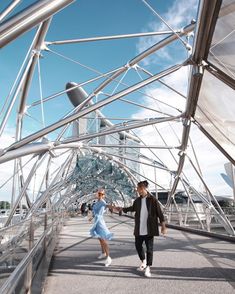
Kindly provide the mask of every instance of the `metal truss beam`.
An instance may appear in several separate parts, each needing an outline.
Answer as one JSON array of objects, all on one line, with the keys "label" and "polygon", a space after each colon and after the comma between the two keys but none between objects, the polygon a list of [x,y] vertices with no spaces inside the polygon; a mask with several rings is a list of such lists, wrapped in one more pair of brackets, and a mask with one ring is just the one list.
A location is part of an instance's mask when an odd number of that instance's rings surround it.
[{"label": "metal truss beam", "polygon": [[11,210],[9,215],[4,226],[7,227],[10,223],[15,212],[17,208],[20,203],[21,200],[25,194],[28,187],[34,175],[37,168],[42,164],[44,160],[47,156],[47,154],[46,154],[43,156],[39,157],[37,161],[36,161],[31,169],[27,178],[25,182],[23,187],[22,188],[18,197],[12,208],[11,206]]},{"label": "metal truss beam", "polygon": [[148,146],[140,145],[131,145],[113,144],[89,144],[89,146],[94,147],[112,148],[129,149],[139,149],[137,148],[144,149],[148,148],[155,149],[178,149],[181,147],[179,146],[169,146],[151,145],[146,145]]},{"label": "metal truss beam", "polygon": [[[12,149],[6,152],[0,158],[0,164],[8,161],[13,159],[28,155],[34,153],[39,154],[48,150],[59,149],[69,148],[73,148],[70,143],[87,140],[110,134],[119,133],[120,131],[124,131],[144,127],[150,125],[176,120],[180,120],[181,116],[169,118],[155,118],[149,119],[144,122],[140,122],[129,124],[125,124],[122,126],[110,128],[97,133],[85,135],[81,135],[80,137],[74,137],[63,140],[65,141],[57,142],[58,141],[53,142],[31,143],[16,149]],[[79,144],[74,147],[79,148]]]},{"label": "metal truss beam", "polygon": [[[169,68],[147,79],[136,84],[113,95],[86,108],[67,117],[33,134],[28,136],[17,142],[13,144],[8,148],[4,151],[15,149],[25,145],[33,141],[38,139],[47,134],[63,126],[96,110],[104,106],[109,104],[114,101],[147,85],[152,83],[160,78],[161,78],[177,70],[183,66],[181,65],[176,65],[174,66]],[[86,103],[88,102],[85,99]]]},{"label": "metal truss beam", "polygon": [[[47,40],[46,45],[59,45],[72,44],[88,42],[101,41],[105,41],[112,40],[129,38],[144,37],[148,37],[152,36],[161,35],[172,34],[172,31],[168,30],[170,31],[147,32],[140,33],[126,34],[118,35],[104,36],[94,37],[78,39],[59,40],[57,41],[48,41]],[[179,34],[180,32],[181,34],[182,30],[175,30],[175,32]]]},{"label": "metal truss beam", "polygon": [[17,38],[21,35],[47,19],[51,16],[72,3],[75,0],[41,0],[23,10],[6,21],[0,25],[0,48],[5,46]]},{"label": "metal truss beam", "polygon": [[158,118],[146,119],[146,120],[142,122],[132,123],[125,123],[120,126],[114,126],[103,130],[97,133],[93,133],[85,135],[82,135],[78,137],[74,137],[66,139],[60,142],[63,143],[68,143],[78,141],[82,141],[86,140],[116,133],[118,133],[121,131],[126,131],[151,125],[171,121],[176,121],[180,120],[181,116],[182,115],[178,116],[163,118]]},{"label": "metal truss beam", "polygon": [[14,9],[22,0],[15,0],[13,1],[6,7],[2,13],[0,13],[0,22],[2,22],[7,15],[11,13]]},{"label": "metal truss beam", "polygon": [[196,121],[193,121],[195,124],[206,137],[222,152],[220,153],[223,153],[233,165],[235,165],[235,161],[222,147],[208,132],[204,129],[202,125],[195,120]]},{"label": "metal truss beam", "polygon": [[168,199],[167,205],[170,205],[171,198],[174,194],[178,185],[181,173],[183,169],[187,147],[188,144],[192,118],[196,110],[197,102],[202,80],[203,74],[202,61],[206,59],[208,52],[207,44],[209,42],[215,27],[215,20],[218,16],[221,0],[216,0],[211,2],[204,0],[200,1],[198,21],[196,28],[196,34],[193,47],[192,55],[191,59],[193,64],[191,69],[191,73],[185,111],[185,118],[183,122],[183,132],[181,142],[181,149],[179,163],[175,179],[172,188],[171,192]]}]

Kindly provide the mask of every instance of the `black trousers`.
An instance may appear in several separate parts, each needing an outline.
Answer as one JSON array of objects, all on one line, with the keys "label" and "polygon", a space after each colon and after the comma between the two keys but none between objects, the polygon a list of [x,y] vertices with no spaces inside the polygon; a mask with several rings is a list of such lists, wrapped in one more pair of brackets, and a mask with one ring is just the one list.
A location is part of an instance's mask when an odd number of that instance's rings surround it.
[{"label": "black trousers", "polygon": [[146,246],[147,260],[147,266],[152,266],[153,256],[153,244],[154,238],[153,236],[143,235],[141,236],[136,236],[135,239],[135,244],[137,252],[141,261],[145,260],[145,252],[143,247],[143,243],[144,241]]}]

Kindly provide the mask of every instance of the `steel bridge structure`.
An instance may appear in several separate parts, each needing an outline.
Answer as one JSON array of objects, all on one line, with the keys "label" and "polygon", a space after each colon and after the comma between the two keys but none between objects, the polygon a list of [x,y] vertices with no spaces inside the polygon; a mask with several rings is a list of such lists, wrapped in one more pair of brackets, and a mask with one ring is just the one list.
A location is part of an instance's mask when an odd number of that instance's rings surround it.
[{"label": "steel bridge structure", "polygon": [[[92,200],[98,187],[107,189],[107,201],[120,205],[129,205],[136,196],[135,186],[139,180],[147,179],[156,195],[163,190],[168,190],[166,202],[161,204],[169,225],[195,229],[203,233],[213,231],[213,225],[221,227],[223,234],[231,237],[235,236],[234,219],[221,206],[205,180],[194,146],[194,139],[191,133],[194,128],[221,152],[232,167],[235,163],[234,93],[235,87],[235,57],[234,36],[235,0],[200,0],[196,19],[182,28],[172,27],[158,12],[158,7],[151,6],[149,2],[142,0],[143,7],[166,26],[168,30],[71,39],[51,40],[48,36],[48,31],[58,13],[76,4],[75,0],[47,0],[33,1],[32,5],[21,8],[23,0],[13,0],[0,14],[0,48],[4,49],[30,31],[35,32],[31,44],[7,96],[2,98],[0,133],[3,139],[7,133],[10,120],[14,120],[14,141],[0,149],[0,168],[4,168],[10,162],[14,164],[12,175],[1,186],[11,183],[11,205],[10,210],[0,229],[1,243],[1,264],[12,265],[20,245],[28,250],[1,287],[0,293],[12,293],[20,284],[24,276],[23,288],[30,290],[34,266],[33,259],[54,244],[63,221],[74,207],[74,203]],[[151,37],[158,37],[155,43],[116,68],[103,72],[80,61],[79,52],[77,61],[55,49],[64,47],[114,42]],[[62,90],[55,92],[48,96],[43,96],[43,76],[41,70],[41,61],[46,62],[52,57],[61,58],[66,62],[75,64],[86,71],[92,72],[93,76],[82,81],[67,81],[67,85],[61,85]],[[179,63],[151,73],[145,66],[145,60],[155,54],[162,49],[175,43],[179,45],[186,58]],[[146,110],[150,116],[125,118],[117,110],[115,118],[104,113],[105,106],[115,109],[116,102]],[[70,112],[65,112],[62,105],[59,120],[48,123],[46,115],[46,105],[63,98],[71,102]],[[183,69],[188,69],[188,85],[185,94],[167,82],[167,77]],[[173,101],[180,101],[179,105],[184,105],[183,109],[177,105],[153,95],[148,95],[145,88],[159,85],[171,93]],[[187,197],[186,210],[177,202],[176,195],[179,190],[183,191]],[[195,176],[201,184],[202,191],[193,185],[194,180],[187,175],[186,164],[190,166]],[[34,77],[38,77],[39,97],[28,99],[31,89],[35,86]],[[164,135],[164,129],[160,126],[168,126],[175,138],[174,143],[168,143]],[[150,128],[156,139],[153,145],[141,136]],[[39,122],[40,127],[33,131],[28,127],[30,119]],[[150,106],[138,99],[131,99],[134,95],[147,98],[152,102]],[[161,157],[163,151],[174,163],[173,168]],[[194,200],[195,196],[200,202],[203,209],[199,211]],[[138,81],[127,77],[134,74],[138,77]],[[168,180],[167,185],[161,182],[161,176]],[[54,67],[54,80],[59,70]],[[195,222],[189,222],[193,214]]]}]

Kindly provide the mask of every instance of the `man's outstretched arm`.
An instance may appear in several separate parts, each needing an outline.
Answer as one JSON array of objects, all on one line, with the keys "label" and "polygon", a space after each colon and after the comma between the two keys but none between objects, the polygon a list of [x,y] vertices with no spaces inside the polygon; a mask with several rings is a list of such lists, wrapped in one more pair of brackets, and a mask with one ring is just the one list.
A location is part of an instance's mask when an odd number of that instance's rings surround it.
[{"label": "man's outstretched arm", "polygon": [[136,204],[135,200],[132,206],[121,208],[123,207],[119,207],[119,210],[125,212],[123,213],[131,212],[135,211]]}]

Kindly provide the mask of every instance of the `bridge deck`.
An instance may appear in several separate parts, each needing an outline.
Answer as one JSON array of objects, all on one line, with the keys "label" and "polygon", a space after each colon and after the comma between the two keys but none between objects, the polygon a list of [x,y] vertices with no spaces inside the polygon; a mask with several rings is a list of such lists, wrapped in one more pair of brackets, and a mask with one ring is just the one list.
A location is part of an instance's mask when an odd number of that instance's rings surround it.
[{"label": "bridge deck", "polygon": [[208,293],[219,294],[235,293],[235,255],[234,244],[227,242],[183,232],[175,230],[169,230],[167,238],[160,237],[155,238],[154,255],[154,263],[152,269],[152,279],[144,278],[143,273],[137,272],[136,267],[140,264],[134,247],[133,226],[133,220],[125,217],[115,216],[106,216],[107,224],[115,235],[115,238],[109,242],[113,263],[109,268],[105,268],[102,261],[96,259],[100,251],[97,239],[91,239],[88,234],[91,225],[86,218],[72,218],[67,222],[60,235],[60,240],[56,249],[49,274],[46,281],[44,289],[44,294],[77,293],[90,293],[94,294],[105,293],[159,293],[175,294],[192,293]]}]

